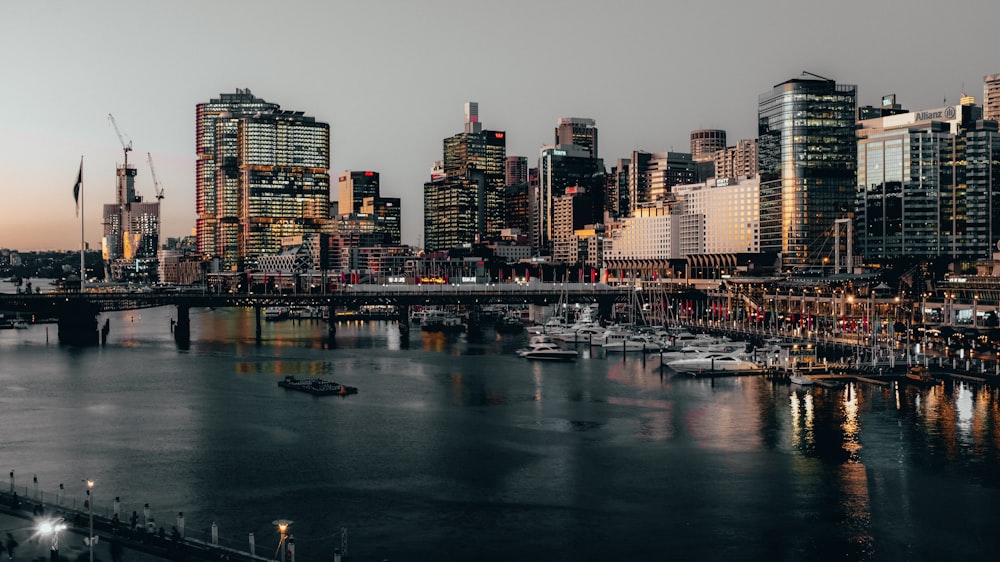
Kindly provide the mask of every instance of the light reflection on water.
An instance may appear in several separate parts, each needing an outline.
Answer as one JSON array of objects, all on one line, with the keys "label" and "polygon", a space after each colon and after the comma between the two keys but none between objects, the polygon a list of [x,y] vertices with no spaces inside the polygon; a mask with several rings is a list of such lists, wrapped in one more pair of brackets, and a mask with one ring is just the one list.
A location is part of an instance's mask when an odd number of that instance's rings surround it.
[{"label": "light reflection on water", "polygon": [[[965,540],[971,530],[1000,525],[1000,418],[996,391],[963,383],[883,388],[855,383],[841,389],[797,388],[761,377],[696,379],[660,373],[657,361],[584,349],[575,364],[531,362],[513,356],[525,337],[485,335],[481,341],[413,329],[404,343],[394,323],[358,321],[341,324],[331,346],[322,323],[285,321],[262,325],[263,344],[257,347],[252,310],[192,310],[192,349],[179,353],[169,335],[169,308],[114,316],[108,348],[71,351],[46,342],[42,327],[0,333],[0,428],[4,457],[11,469],[36,474],[44,484],[70,480],[78,471],[96,475],[104,489],[134,505],[150,501],[164,521],[182,509],[196,531],[217,519],[224,534],[269,536],[268,522],[279,516],[295,519],[300,561],[327,559],[335,542],[329,529],[349,528],[352,552],[360,560],[436,558],[446,560],[539,558],[648,560],[664,558],[711,560],[808,559],[917,560],[927,553],[967,559],[999,544],[989,533]],[[360,387],[359,395],[329,400],[282,391],[275,382],[286,375],[319,376]]]}]

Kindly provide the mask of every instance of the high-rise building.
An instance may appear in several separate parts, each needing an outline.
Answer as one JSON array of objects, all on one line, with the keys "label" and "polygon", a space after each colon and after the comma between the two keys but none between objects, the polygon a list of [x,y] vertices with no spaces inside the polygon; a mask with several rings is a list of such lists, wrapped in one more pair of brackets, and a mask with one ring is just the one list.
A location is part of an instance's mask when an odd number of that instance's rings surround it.
[{"label": "high-rise building", "polygon": [[756,139],[745,139],[740,141],[734,146],[725,148],[717,152],[715,156],[715,176],[719,178],[737,178],[746,179],[755,177],[758,173],[758,147]]},{"label": "high-rise building", "polygon": [[591,158],[598,158],[598,131],[594,119],[584,118],[559,118],[555,130],[554,145],[575,145],[586,150]]},{"label": "high-rise building", "polygon": [[160,202],[143,202],[143,198],[136,193],[135,180],[137,173],[136,167],[128,162],[129,147],[124,151],[125,161],[116,169],[116,203],[103,205],[103,217],[104,235],[102,239],[102,254],[112,279],[119,281],[136,277],[149,278],[156,271],[155,267],[159,246],[160,224]]},{"label": "high-rise building", "polygon": [[536,212],[532,237],[532,244],[537,248],[550,251],[553,238],[553,200],[566,194],[569,188],[582,188],[587,194],[587,200],[592,206],[590,212],[580,215],[579,224],[592,224],[602,222],[604,206],[605,171],[602,159],[592,157],[590,151],[578,145],[556,145],[543,147],[540,151],[539,162],[539,186],[535,208]]},{"label": "high-rise building", "polygon": [[340,174],[338,181],[338,214],[357,213],[361,211],[365,197],[380,197],[380,188],[379,173],[372,171],[355,171],[347,170]]},{"label": "high-rise building", "polygon": [[703,129],[690,132],[690,153],[696,169],[696,181],[703,181],[716,176],[715,165],[716,152],[726,149],[726,131],[715,129]]},{"label": "high-rise building", "polygon": [[904,257],[928,259],[944,256],[960,259],[989,258],[1000,238],[1000,202],[994,199],[1000,191],[1000,169],[993,164],[1000,161],[1000,137],[996,122],[982,120],[983,109],[968,100],[966,104],[890,115],[859,121],[857,132],[857,182],[856,251],[867,262],[887,261]]},{"label": "high-rise building", "polygon": [[983,100],[984,116],[985,120],[1000,121],[1000,74],[992,74],[984,77],[984,96]]},{"label": "high-rise building", "polygon": [[697,179],[696,167],[690,153],[666,152],[652,153],[641,151],[633,151],[628,170],[629,177],[628,188],[629,214],[643,204],[664,200],[671,191],[672,186],[694,183]]},{"label": "high-rise building", "polygon": [[[478,103],[469,101],[465,106],[465,131],[443,140],[443,161],[432,172],[432,180],[424,185],[425,249],[440,250],[499,236],[504,226],[505,213],[504,206],[506,171],[506,140],[504,131],[484,130],[478,116]],[[471,217],[458,217],[462,213],[471,213]]]},{"label": "high-rise building", "polygon": [[528,173],[527,157],[523,156],[507,156],[505,162],[505,185],[509,186],[522,183],[527,183]]},{"label": "high-rise building", "polygon": [[218,257],[226,269],[241,269],[251,265],[257,256],[278,253],[282,237],[308,235],[329,228],[330,180],[328,173],[330,157],[329,126],[299,111],[282,111],[277,105],[256,97],[247,89],[237,89],[235,94],[223,93],[219,98],[197,105],[196,168],[198,250],[204,254]]},{"label": "high-rise building", "polygon": [[856,85],[839,85],[833,80],[811,76],[786,80],[759,96],[758,123],[758,142],[761,200],[761,252],[780,252],[785,270],[819,264],[830,248],[824,243],[836,220],[848,217],[855,193],[856,149],[855,135]]}]

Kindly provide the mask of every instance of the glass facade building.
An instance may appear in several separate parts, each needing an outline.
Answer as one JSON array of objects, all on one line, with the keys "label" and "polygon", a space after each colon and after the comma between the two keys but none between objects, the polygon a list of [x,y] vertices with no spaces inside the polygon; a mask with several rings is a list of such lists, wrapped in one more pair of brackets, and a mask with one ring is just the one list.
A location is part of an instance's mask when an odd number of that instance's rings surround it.
[{"label": "glass facade building", "polygon": [[[498,238],[505,225],[505,193],[507,169],[506,148],[506,136],[504,131],[484,130],[478,119],[478,103],[468,102],[465,107],[466,120],[463,132],[443,140],[443,159],[440,169],[436,170],[430,182],[424,184],[424,198],[425,248],[429,250],[447,249],[482,240]],[[459,212],[471,213],[469,217],[456,217]]]},{"label": "glass facade building", "polygon": [[198,250],[206,255],[219,257],[226,269],[242,269],[252,263],[256,256],[275,254],[281,250],[281,237],[307,235],[325,230],[330,221],[329,124],[319,122],[300,111],[281,111],[279,106],[255,97],[247,90],[238,89],[235,94],[222,94],[219,98],[197,106],[196,171],[197,191],[196,195]]},{"label": "glass facade building", "polygon": [[840,85],[829,79],[795,78],[777,85],[770,91],[759,95],[758,122],[758,151],[761,195],[760,204],[761,252],[781,252],[784,269],[795,269],[821,263],[822,257],[832,253],[830,236],[835,220],[848,217],[855,200],[856,144],[855,135],[856,85]]},{"label": "glass facade building", "polygon": [[858,252],[869,262],[884,262],[903,257],[930,259],[943,256],[969,260],[989,258],[1000,238],[1000,214],[997,207],[1000,202],[1000,140],[995,121],[982,121],[982,108],[968,104],[906,113],[859,121],[857,149],[858,164],[856,234]]}]

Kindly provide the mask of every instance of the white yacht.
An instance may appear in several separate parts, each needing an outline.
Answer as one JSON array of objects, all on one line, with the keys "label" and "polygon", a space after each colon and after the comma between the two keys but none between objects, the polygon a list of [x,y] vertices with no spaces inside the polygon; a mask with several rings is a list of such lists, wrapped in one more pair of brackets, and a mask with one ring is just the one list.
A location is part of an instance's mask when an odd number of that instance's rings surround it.
[{"label": "white yacht", "polygon": [[551,338],[543,334],[533,336],[529,342],[529,347],[517,351],[518,356],[528,359],[548,360],[557,361],[572,361],[577,358],[578,352],[574,350],[566,350],[559,347]]},{"label": "white yacht", "polygon": [[731,353],[710,352],[697,357],[669,361],[665,360],[663,364],[676,371],[756,371],[761,369],[756,363],[739,357]]},{"label": "white yacht", "polygon": [[801,373],[797,371],[793,371],[789,376],[790,383],[802,386],[814,385],[814,381]]}]

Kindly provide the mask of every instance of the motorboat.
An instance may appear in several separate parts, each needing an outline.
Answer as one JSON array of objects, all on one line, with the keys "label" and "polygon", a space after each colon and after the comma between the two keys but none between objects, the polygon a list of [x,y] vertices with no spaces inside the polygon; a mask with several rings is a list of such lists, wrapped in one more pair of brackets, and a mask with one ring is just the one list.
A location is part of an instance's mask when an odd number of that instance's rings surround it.
[{"label": "motorboat", "polygon": [[561,318],[554,316],[546,320],[545,324],[527,327],[527,332],[534,334],[546,334],[554,332],[560,332],[566,330],[568,326]]},{"label": "motorboat", "polygon": [[740,372],[759,371],[761,367],[753,362],[742,358],[730,353],[709,352],[697,357],[668,361],[664,360],[664,365],[676,371],[736,371]]},{"label": "motorboat", "polygon": [[904,379],[907,383],[922,386],[931,386],[937,383],[937,380],[931,375],[926,367],[919,365],[917,365],[910,368],[905,375]]},{"label": "motorboat", "polygon": [[629,334],[624,338],[619,339],[615,337],[613,341],[608,341],[601,346],[607,352],[659,352],[663,347],[662,343],[651,336],[640,334]]},{"label": "motorboat", "polygon": [[517,351],[518,356],[528,359],[548,360],[557,361],[574,361],[578,356],[578,352],[574,350],[568,350],[560,348],[549,336],[543,334],[534,336],[530,339],[528,348],[522,349]]},{"label": "motorboat", "polygon": [[587,325],[574,325],[560,331],[554,332],[550,334],[552,338],[569,343],[588,343],[601,342],[605,333],[605,329],[596,323]]},{"label": "motorboat", "polygon": [[270,321],[282,320],[288,317],[290,308],[281,306],[271,306],[264,309],[264,319]]},{"label": "motorboat", "polygon": [[789,376],[790,383],[802,386],[812,385],[816,382],[797,371],[793,371]]},{"label": "motorboat", "polygon": [[463,325],[461,316],[442,310],[427,310],[421,326],[421,330],[429,332],[458,333],[463,332]]}]

